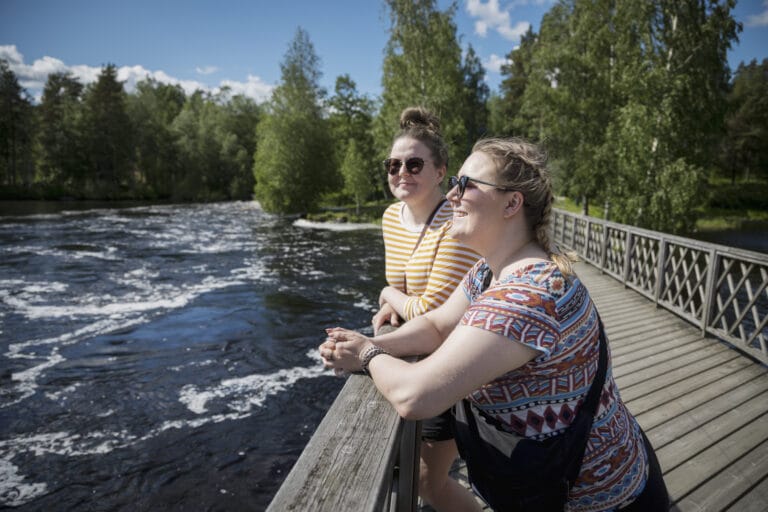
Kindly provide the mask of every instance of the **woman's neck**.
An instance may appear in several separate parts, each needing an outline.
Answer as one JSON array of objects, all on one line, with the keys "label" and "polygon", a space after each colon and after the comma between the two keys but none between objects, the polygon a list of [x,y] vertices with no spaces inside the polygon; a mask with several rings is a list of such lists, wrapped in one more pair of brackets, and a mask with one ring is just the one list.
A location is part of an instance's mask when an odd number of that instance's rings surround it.
[{"label": "woman's neck", "polygon": [[516,233],[511,237],[512,239],[496,245],[501,250],[486,256],[486,260],[492,272],[495,281],[497,282],[523,265],[548,258],[546,253],[529,233]]},{"label": "woman's neck", "polygon": [[441,201],[445,198],[442,192],[438,187],[430,195],[418,201],[410,201],[406,202],[406,220],[413,223],[415,225],[424,225],[428,220],[432,213]]}]

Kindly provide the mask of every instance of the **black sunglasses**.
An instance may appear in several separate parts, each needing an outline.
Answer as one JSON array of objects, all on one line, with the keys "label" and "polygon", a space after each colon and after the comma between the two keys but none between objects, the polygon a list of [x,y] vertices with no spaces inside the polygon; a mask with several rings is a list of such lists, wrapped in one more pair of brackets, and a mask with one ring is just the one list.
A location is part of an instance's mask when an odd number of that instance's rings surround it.
[{"label": "black sunglasses", "polygon": [[[423,170],[424,164],[424,159],[417,157],[412,157],[405,160],[404,164],[407,172],[413,175],[419,174]],[[398,174],[403,164],[402,160],[395,158],[389,158],[383,161],[384,166],[389,175],[393,176]]]},{"label": "black sunglasses", "polygon": [[498,190],[505,191],[514,191],[515,189],[507,187],[503,187],[496,184],[487,182],[464,175],[460,177],[454,176],[449,177],[448,182],[449,190],[450,190],[458,186],[457,200],[460,200],[463,196],[467,185],[469,181],[491,186]]}]

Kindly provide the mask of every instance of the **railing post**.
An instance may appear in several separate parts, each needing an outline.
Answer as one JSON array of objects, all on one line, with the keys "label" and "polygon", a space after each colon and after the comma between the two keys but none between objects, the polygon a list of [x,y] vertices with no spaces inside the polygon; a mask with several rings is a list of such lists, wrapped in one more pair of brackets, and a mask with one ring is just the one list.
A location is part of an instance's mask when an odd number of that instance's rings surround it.
[{"label": "railing post", "polygon": [[600,268],[603,272],[605,269],[607,254],[609,236],[608,235],[609,229],[606,221],[602,224],[603,228],[603,236],[601,252],[600,263]]},{"label": "railing post", "polygon": [[715,295],[717,292],[715,284],[716,273],[719,261],[717,249],[713,248],[710,251],[709,264],[707,276],[707,281],[705,291],[705,301],[702,313],[702,321],[701,323],[702,335],[706,335],[709,321],[711,317],[711,313],[715,303]]},{"label": "railing post", "polygon": [[576,238],[577,230],[577,221],[578,219],[576,215],[574,215],[572,224],[571,247],[572,249],[577,251],[576,243],[577,237]]},{"label": "railing post", "polygon": [[657,307],[658,307],[659,302],[664,285],[664,279],[665,275],[664,270],[668,244],[663,235],[660,239],[659,245],[657,271],[657,280],[654,295],[654,300]]},{"label": "railing post", "polygon": [[399,462],[396,477],[393,485],[396,496],[390,503],[390,512],[416,512],[418,504],[418,493],[421,427],[421,422],[404,420],[401,434],[399,454]]},{"label": "railing post", "polygon": [[589,260],[589,253],[591,234],[591,227],[592,223],[587,216],[586,227],[585,244],[583,257],[585,260]]},{"label": "railing post", "polygon": [[629,276],[631,256],[632,252],[633,236],[632,232],[628,230],[627,233],[625,252],[624,259],[624,265],[622,273],[623,277],[623,284],[626,286],[628,282]]}]

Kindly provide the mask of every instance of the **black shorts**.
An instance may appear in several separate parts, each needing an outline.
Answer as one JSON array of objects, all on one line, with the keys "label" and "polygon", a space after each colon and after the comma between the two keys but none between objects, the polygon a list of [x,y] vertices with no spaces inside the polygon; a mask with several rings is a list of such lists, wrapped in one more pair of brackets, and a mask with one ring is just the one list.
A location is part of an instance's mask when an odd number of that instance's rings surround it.
[{"label": "black shorts", "polygon": [[421,439],[424,441],[444,441],[454,439],[454,419],[450,408],[438,416],[431,418],[422,421]]}]

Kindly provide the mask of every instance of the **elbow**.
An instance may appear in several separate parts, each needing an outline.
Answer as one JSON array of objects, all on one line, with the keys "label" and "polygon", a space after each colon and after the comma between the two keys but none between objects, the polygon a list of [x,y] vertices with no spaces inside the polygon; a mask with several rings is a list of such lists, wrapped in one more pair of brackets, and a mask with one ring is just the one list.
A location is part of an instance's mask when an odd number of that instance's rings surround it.
[{"label": "elbow", "polygon": [[398,396],[395,400],[392,400],[392,404],[399,415],[406,420],[416,421],[426,419],[434,416],[440,412],[429,406],[429,402],[425,397],[414,394]]}]

